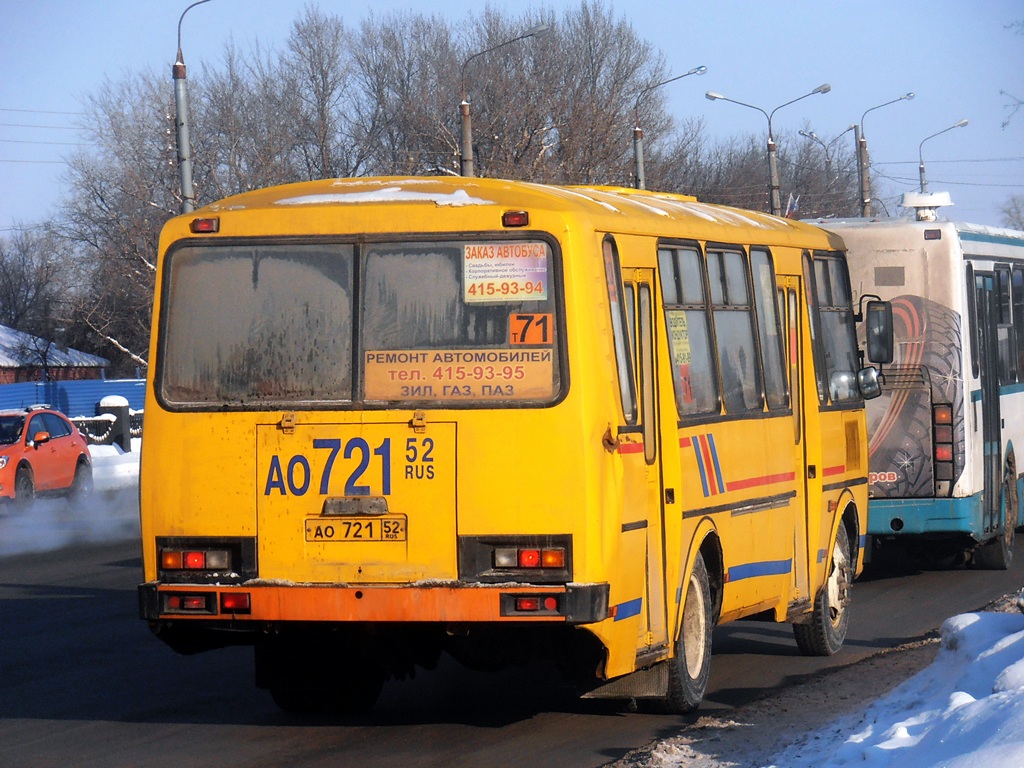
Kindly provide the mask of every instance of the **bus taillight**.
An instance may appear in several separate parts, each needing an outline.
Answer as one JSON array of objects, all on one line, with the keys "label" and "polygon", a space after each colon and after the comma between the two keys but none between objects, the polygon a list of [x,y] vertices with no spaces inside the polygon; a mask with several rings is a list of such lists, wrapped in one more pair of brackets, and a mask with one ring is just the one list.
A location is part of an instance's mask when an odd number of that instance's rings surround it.
[{"label": "bus taillight", "polygon": [[[947,404],[938,404],[933,406],[933,443],[934,477],[937,495],[947,495],[951,489],[946,485],[954,479],[954,462],[953,429],[952,425],[953,417],[952,406]],[[938,483],[943,483],[943,489],[938,487]]]},{"label": "bus taillight", "polygon": [[162,549],[160,555],[161,570],[185,570],[198,571],[202,570],[221,571],[231,570],[231,553],[227,550],[192,550]]},{"label": "bus taillight", "polygon": [[226,613],[247,614],[251,612],[251,601],[250,594],[246,592],[225,592],[220,594],[220,609],[222,613]]}]

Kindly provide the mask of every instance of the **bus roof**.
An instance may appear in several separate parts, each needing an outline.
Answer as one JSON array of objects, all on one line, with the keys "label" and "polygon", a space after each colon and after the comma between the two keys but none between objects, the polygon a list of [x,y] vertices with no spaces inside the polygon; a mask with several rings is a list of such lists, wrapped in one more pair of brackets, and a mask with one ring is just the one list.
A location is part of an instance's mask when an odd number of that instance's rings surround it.
[{"label": "bus roof", "polygon": [[[179,218],[186,229],[189,220],[212,215],[289,210],[291,220],[301,218],[300,210],[321,212],[328,206],[340,213],[331,223],[340,228],[360,224],[362,231],[385,231],[387,224],[403,220],[394,208],[418,209],[425,205],[453,213],[442,217],[437,231],[462,229],[456,225],[458,212],[468,207],[492,206],[502,211],[512,210],[588,215],[597,230],[615,232],[655,232],[667,236],[729,242],[736,238],[728,233],[738,226],[748,229],[746,238],[757,243],[841,249],[841,241],[818,228],[798,221],[747,210],[702,203],[692,196],[609,186],[556,186],[500,179],[444,177],[372,177],[310,181],[260,189],[226,198]],[[375,226],[373,217],[366,217],[370,210],[389,214]]]}]

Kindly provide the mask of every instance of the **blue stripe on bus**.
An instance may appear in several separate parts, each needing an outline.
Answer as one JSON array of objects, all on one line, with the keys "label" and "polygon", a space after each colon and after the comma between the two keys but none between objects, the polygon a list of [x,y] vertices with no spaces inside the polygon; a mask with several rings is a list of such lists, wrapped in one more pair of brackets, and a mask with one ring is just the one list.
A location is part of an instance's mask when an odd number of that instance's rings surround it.
[{"label": "blue stripe on bus", "polygon": [[691,446],[694,452],[702,485],[703,494],[705,498],[709,497],[711,494],[709,486],[700,444],[697,437],[695,436],[690,438]]},{"label": "blue stripe on bus", "polygon": [[615,606],[616,611],[614,621],[620,621],[640,614],[642,605],[642,598],[636,598],[636,599],[621,603]]},{"label": "blue stripe on bus", "polygon": [[726,492],[726,487],[713,434],[708,432],[707,438],[710,446],[710,450],[719,487],[720,492]]},{"label": "blue stripe on bus", "polygon": [[962,241],[969,241],[990,243],[1013,246],[1024,246],[1024,239],[1016,237],[1009,237],[1000,235],[979,233],[962,231],[958,231],[958,235]]},{"label": "blue stripe on bus", "polygon": [[745,564],[733,567],[728,570],[728,582],[734,582],[750,578],[787,574],[792,572],[792,558],[787,560],[769,561]]}]

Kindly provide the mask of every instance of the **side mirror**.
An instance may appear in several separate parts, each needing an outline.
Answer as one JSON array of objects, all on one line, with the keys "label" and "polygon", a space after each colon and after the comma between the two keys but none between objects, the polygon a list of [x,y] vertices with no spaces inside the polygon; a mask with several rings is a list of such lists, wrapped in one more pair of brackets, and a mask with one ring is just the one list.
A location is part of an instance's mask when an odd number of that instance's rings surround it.
[{"label": "side mirror", "polygon": [[892,306],[890,302],[884,301],[869,301],[866,306],[866,335],[867,357],[869,361],[881,364],[888,364],[892,362],[893,358],[894,339]]},{"label": "side mirror", "polygon": [[857,385],[862,398],[866,400],[872,399],[880,396],[882,392],[879,373],[878,369],[872,366],[861,369],[857,374]]},{"label": "side mirror", "polygon": [[36,434],[32,442],[33,447],[38,449],[42,445],[50,441],[51,437],[50,433],[44,431]]}]

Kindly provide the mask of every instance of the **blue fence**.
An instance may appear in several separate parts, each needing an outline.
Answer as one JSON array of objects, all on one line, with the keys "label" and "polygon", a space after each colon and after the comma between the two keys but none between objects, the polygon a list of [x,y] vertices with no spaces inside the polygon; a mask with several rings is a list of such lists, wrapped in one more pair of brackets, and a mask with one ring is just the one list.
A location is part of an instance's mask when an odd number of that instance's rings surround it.
[{"label": "blue fence", "polygon": [[16,409],[38,404],[46,404],[71,417],[86,416],[91,417],[97,415],[97,406],[104,397],[116,395],[126,398],[132,411],[143,411],[145,395],[145,379],[126,379],[108,380],[96,379],[92,380],[44,382],[34,382],[0,385],[0,409]]}]

